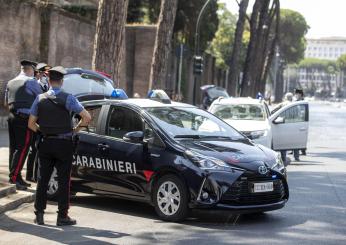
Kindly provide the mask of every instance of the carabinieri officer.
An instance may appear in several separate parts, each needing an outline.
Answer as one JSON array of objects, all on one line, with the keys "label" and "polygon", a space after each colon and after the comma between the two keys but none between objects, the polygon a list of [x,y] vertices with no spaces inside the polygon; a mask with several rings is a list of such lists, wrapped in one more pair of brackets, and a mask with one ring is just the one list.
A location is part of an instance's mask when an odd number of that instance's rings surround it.
[{"label": "carabinieri officer", "polygon": [[[39,172],[35,204],[35,212],[36,216],[35,223],[43,226],[44,222],[43,215],[46,207],[48,182],[55,166],[57,170],[59,191],[57,226],[68,225],[75,225],[76,221],[68,216],[70,190],[70,175],[72,166],[73,154],[73,144],[72,140],[73,132],[77,132],[81,127],[86,127],[91,119],[89,114],[74,96],[61,90],[63,82],[63,78],[66,73],[65,69],[60,65],[49,70],[49,77],[50,89],[45,93],[38,96],[34,102],[31,109],[28,125],[34,132],[38,131],[42,133],[43,137],[38,149],[39,159]],[[77,126],[73,129],[72,125],[71,114],[73,112],[80,115],[81,119]]]},{"label": "carabinieri officer", "polygon": [[5,94],[5,105],[8,105],[9,110],[8,125],[10,147],[9,152],[9,168],[10,172],[9,177],[9,182],[16,185],[17,189],[24,190],[30,185],[23,180],[21,173],[25,160],[27,156],[30,144],[31,144],[32,132],[27,128],[30,109],[37,95],[43,92],[42,91],[36,79],[34,79],[34,71],[37,64],[38,63],[27,60],[22,60],[21,62],[22,72],[15,78],[8,82]]}]

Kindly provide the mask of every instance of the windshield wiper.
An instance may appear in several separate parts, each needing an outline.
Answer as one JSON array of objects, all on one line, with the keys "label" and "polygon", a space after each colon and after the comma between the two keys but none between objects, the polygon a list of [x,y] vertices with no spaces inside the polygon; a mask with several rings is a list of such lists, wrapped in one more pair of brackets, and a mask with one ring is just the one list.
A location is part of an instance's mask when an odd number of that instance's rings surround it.
[{"label": "windshield wiper", "polygon": [[196,139],[200,139],[201,137],[201,135],[175,135],[174,138],[185,138]]}]

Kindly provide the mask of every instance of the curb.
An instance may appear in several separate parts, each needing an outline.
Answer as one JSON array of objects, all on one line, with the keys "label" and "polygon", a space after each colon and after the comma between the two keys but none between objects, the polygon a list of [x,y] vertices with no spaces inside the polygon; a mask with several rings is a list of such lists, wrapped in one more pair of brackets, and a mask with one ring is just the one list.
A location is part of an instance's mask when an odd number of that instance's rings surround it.
[{"label": "curb", "polygon": [[0,198],[7,196],[11,194],[12,194],[16,193],[16,189],[15,185],[6,185],[2,187],[0,187]]},{"label": "curb", "polygon": [[0,198],[0,214],[10,210],[12,210],[24,203],[29,203],[34,201],[35,199],[35,193],[30,192],[26,191],[17,191],[16,193],[3,197]]}]

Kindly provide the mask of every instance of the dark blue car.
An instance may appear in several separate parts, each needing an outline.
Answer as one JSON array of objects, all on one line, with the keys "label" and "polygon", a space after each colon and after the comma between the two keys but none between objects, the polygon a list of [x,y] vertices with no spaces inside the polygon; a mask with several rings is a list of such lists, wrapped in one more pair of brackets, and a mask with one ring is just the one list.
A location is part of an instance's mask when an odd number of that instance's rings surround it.
[{"label": "dark blue car", "polygon": [[[129,99],[125,100],[96,100],[83,103],[93,118],[88,129],[79,133],[80,141],[74,157],[71,188],[73,192],[82,192],[128,199],[149,203],[154,206],[157,213],[163,220],[178,221],[186,218],[190,209],[225,209],[240,213],[263,212],[283,208],[288,199],[289,192],[286,176],[286,170],[279,155],[268,148],[257,145],[230,126],[215,116],[191,105],[167,101],[163,102],[147,99]],[[49,184],[49,196],[55,196],[58,190],[58,185],[54,174]]]}]

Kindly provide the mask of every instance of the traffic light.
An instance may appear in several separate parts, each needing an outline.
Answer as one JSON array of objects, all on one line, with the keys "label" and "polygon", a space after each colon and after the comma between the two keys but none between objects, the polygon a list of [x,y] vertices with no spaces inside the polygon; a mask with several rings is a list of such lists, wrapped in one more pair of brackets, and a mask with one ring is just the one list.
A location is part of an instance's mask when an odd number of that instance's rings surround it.
[{"label": "traffic light", "polygon": [[201,56],[194,56],[194,73],[195,75],[199,75],[203,73],[203,57]]}]

